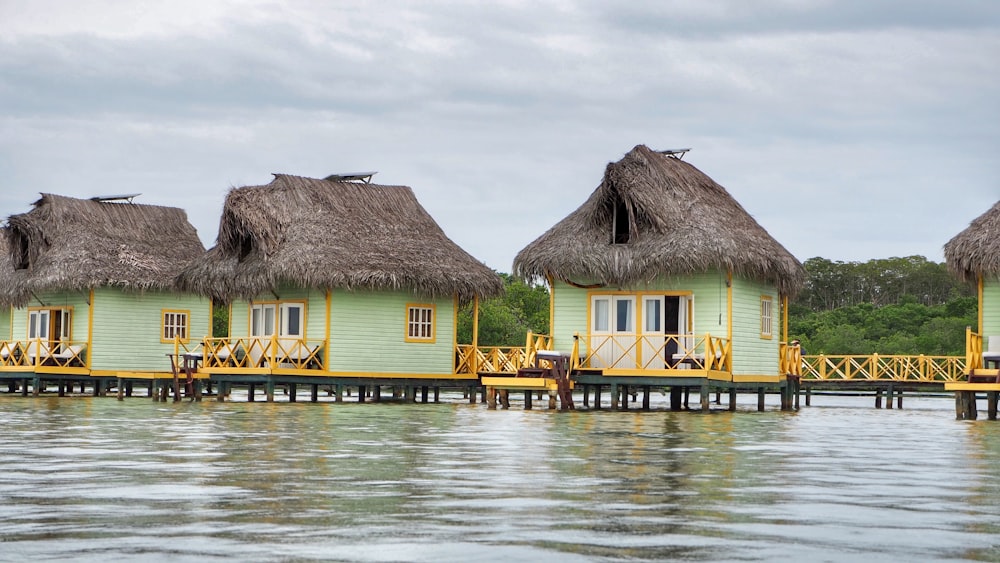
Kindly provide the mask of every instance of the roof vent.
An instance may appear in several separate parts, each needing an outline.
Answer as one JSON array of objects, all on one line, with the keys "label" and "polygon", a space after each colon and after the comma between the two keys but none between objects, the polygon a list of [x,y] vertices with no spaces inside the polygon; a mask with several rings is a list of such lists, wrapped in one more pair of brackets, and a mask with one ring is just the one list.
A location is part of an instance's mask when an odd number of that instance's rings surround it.
[{"label": "roof vent", "polygon": [[681,149],[673,149],[657,151],[663,154],[672,157],[677,158],[678,160],[682,159],[685,153],[691,150],[691,148],[685,148]]},{"label": "roof vent", "polygon": [[105,196],[95,196],[90,198],[91,201],[103,203],[112,202],[122,202],[133,203],[133,198],[134,198],[142,194],[138,193],[132,194],[111,195]]},{"label": "roof vent", "polygon": [[323,179],[327,181],[350,182],[360,182],[370,184],[373,176],[378,173],[374,171],[372,172],[361,172],[351,173],[331,174]]}]

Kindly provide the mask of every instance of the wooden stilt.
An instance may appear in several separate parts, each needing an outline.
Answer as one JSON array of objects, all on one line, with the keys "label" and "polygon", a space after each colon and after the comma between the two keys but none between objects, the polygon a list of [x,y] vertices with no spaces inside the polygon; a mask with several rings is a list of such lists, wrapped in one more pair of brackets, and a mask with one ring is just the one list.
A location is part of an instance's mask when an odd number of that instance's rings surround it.
[{"label": "wooden stilt", "polygon": [[381,385],[375,385],[371,387],[372,398],[374,400],[372,401],[377,403],[381,401]]},{"label": "wooden stilt", "polygon": [[875,408],[877,409],[881,409],[882,407],[882,393],[881,389],[877,389],[875,392]]},{"label": "wooden stilt", "polygon": [[555,410],[557,407],[557,393],[549,391],[548,400],[548,406],[549,410]]},{"label": "wooden stilt", "polygon": [[358,387],[358,402],[360,403],[364,403],[367,390],[366,386],[362,386],[364,385]]},{"label": "wooden stilt", "polygon": [[134,388],[134,385],[132,381],[126,381],[125,384],[125,396],[128,397],[132,397]]},{"label": "wooden stilt", "polygon": [[339,403],[343,402],[344,396],[344,390],[345,386],[342,384],[336,384],[334,388],[335,390],[335,403]]},{"label": "wooden stilt", "polygon": [[690,393],[690,388],[686,386],[683,389],[683,407],[686,411],[690,409],[689,403]]},{"label": "wooden stilt", "polygon": [[496,397],[495,389],[491,386],[486,386],[486,392],[487,408],[490,410],[494,410],[497,408]]},{"label": "wooden stilt", "polygon": [[967,391],[966,394],[967,394],[966,413],[966,420],[976,420],[978,416],[977,407],[977,399],[975,391]]},{"label": "wooden stilt", "polygon": [[524,410],[532,410],[532,391],[526,390],[524,393]]},{"label": "wooden stilt", "polygon": [[122,380],[119,377],[117,387],[117,397],[116,397],[118,401],[124,401],[124,385]]},{"label": "wooden stilt", "polygon": [[621,391],[621,406],[622,410],[628,410],[629,404],[629,388],[628,384],[623,386],[618,386]]},{"label": "wooden stilt", "polygon": [[601,410],[601,392],[602,386],[598,384],[595,386],[594,399],[594,405],[596,410]]},{"label": "wooden stilt", "polygon": [[758,402],[757,409],[760,413],[765,410],[765,390],[762,386],[757,388]]},{"label": "wooden stilt", "polygon": [[619,385],[615,384],[611,384],[611,409],[616,411],[619,407],[620,399],[620,394],[621,394]]},{"label": "wooden stilt", "polygon": [[811,388],[806,388],[805,392],[806,402],[806,407],[811,406]]},{"label": "wooden stilt", "polygon": [[647,385],[643,387],[643,393],[642,410],[650,410],[650,403],[651,387]]},{"label": "wooden stilt", "polygon": [[700,395],[701,411],[705,413],[709,412],[710,408],[710,389],[707,383],[701,386]]},{"label": "wooden stilt", "polygon": [[265,383],[265,387],[266,401],[270,403],[274,402],[275,398],[275,385],[273,379],[268,379]]},{"label": "wooden stilt", "polygon": [[674,386],[670,386],[670,406],[671,410],[675,411],[679,411],[682,407],[683,391],[680,387]]},{"label": "wooden stilt", "polygon": [[736,411],[737,396],[737,392],[735,387],[729,387],[729,400],[728,409],[731,413]]},{"label": "wooden stilt", "polygon": [[436,404],[440,402],[440,387],[434,385],[433,390],[433,402]]},{"label": "wooden stilt", "polygon": [[584,384],[583,387],[583,407],[589,407],[590,403],[589,404],[590,385]]},{"label": "wooden stilt", "polygon": [[901,389],[897,391],[897,409],[902,409],[903,407],[903,389],[902,391]]},{"label": "wooden stilt", "polygon": [[311,386],[311,395],[310,400],[314,403],[318,402],[319,386],[320,385],[314,384],[312,385]]},{"label": "wooden stilt", "polygon": [[429,386],[422,386],[421,389],[421,400],[424,404],[428,403],[429,395]]},{"label": "wooden stilt", "polygon": [[894,395],[895,391],[893,385],[890,383],[887,388],[886,395],[886,409],[891,411],[894,407],[893,403]]},{"label": "wooden stilt", "polygon": [[248,394],[248,402],[255,402],[256,384],[250,383],[248,386],[247,396]]},{"label": "wooden stilt", "polygon": [[997,412],[998,392],[994,391],[988,391],[987,396],[988,420],[997,420]]}]

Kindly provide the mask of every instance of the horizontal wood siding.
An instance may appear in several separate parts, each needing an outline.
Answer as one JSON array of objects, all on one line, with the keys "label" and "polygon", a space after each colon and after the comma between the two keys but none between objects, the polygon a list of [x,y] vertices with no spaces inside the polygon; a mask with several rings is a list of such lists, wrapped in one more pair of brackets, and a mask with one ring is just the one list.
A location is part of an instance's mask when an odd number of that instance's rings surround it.
[{"label": "horizontal wood siding", "polygon": [[[197,295],[152,291],[137,293],[123,292],[113,288],[101,288],[94,291],[93,332],[91,350],[91,370],[133,371],[170,371],[170,361],[166,355],[174,352],[173,343],[161,342],[162,316],[163,310],[189,311],[189,346],[193,347],[210,333],[211,309],[209,300]],[[85,328],[87,320],[85,315],[75,315],[74,329],[82,323]]]},{"label": "horizontal wood siding", "polygon": [[74,341],[86,341],[88,337],[89,292],[44,292],[34,296],[25,307],[14,308],[11,312],[12,340],[26,340],[28,336],[29,309],[38,307],[57,308],[72,308],[70,338]]},{"label": "horizontal wood siding", "polygon": [[[451,374],[454,368],[454,347],[455,331],[453,298],[432,299],[401,292],[379,292],[334,290],[331,296],[330,371],[356,371],[366,373],[406,373]],[[434,343],[406,342],[406,304],[435,304],[435,339]]]},{"label": "horizontal wood siding", "polygon": [[983,315],[983,336],[1000,335],[1000,280],[985,280],[983,290],[983,301],[981,304]]},{"label": "horizontal wood siding", "polygon": [[710,333],[715,336],[727,336],[725,275],[714,272],[701,274],[656,279],[649,284],[622,288],[606,288],[586,289],[575,287],[560,281],[555,281],[553,292],[554,298],[553,317],[554,349],[568,352],[572,350],[574,333],[579,333],[582,338],[587,337],[589,325],[588,310],[591,295],[610,292],[633,293],[644,293],[660,291],[690,292],[693,297],[694,307],[693,332],[699,335]]},{"label": "horizontal wood siding", "polygon": [[[780,302],[776,289],[772,286],[753,281],[741,279],[734,279],[733,286],[733,373],[739,375],[778,375],[778,353],[781,336]],[[772,297],[772,335],[770,339],[761,338],[761,298],[764,294]]]},{"label": "horizontal wood siding", "polygon": [[0,339],[7,340],[12,339],[11,310],[12,312],[12,307],[2,307],[0,310]]}]

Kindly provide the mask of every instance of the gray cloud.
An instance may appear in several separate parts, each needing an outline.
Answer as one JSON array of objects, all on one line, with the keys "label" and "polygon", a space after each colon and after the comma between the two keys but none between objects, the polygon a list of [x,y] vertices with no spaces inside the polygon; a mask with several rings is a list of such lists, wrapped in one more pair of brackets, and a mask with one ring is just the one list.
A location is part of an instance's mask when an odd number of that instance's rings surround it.
[{"label": "gray cloud", "polygon": [[941,260],[940,246],[998,198],[1000,89],[995,53],[1000,52],[1000,9],[990,2],[898,3],[774,1],[765,4],[684,2],[638,3],[573,2],[474,4],[445,2],[380,4],[260,3],[236,11],[223,3],[197,3],[133,15],[114,2],[60,5],[80,12],[51,18],[0,6],[9,31],[0,44],[0,213],[24,211],[40,190],[86,197],[100,193],[143,192],[142,202],[185,207],[206,243],[213,241],[224,194],[230,186],[265,183],[273,171],[318,176],[338,171],[379,170],[379,182],[409,185],[454,240],[496,269],[507,270],[515,252],[581,203],[599,182],[605,165],[641,142],[655,148],[694,147],[687,159],[724,185],[771,233],[802,260],[818,254],[836,260],[915,254]]}]

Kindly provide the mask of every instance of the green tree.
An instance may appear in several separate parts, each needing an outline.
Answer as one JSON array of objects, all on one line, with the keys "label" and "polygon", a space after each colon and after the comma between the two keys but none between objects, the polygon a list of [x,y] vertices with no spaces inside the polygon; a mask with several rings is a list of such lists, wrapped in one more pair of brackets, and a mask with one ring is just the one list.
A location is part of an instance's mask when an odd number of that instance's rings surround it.
[{"label": "green tree", "polygon": [[[483,346],[516,346],[524,344],[527,332],[542,334],[548,333],[549,317],[549,296],[547,288],[542,285],[526,284],[508,274],[500,273],[504,281],[505,292],[502,296],[480,301],[479,308],[479,332],[478,345]],[[463,343],[472,343],[472,303],[461,306],[458,315],[458,342]]]}]

